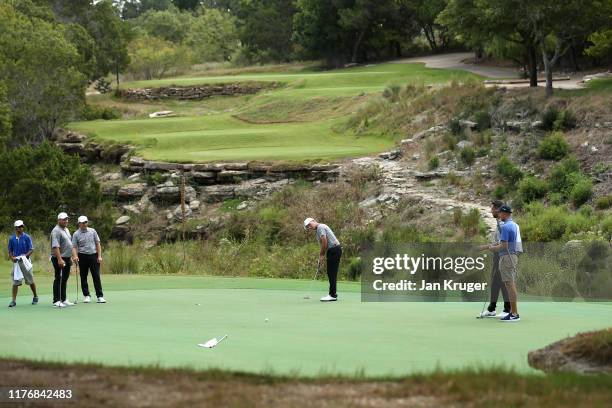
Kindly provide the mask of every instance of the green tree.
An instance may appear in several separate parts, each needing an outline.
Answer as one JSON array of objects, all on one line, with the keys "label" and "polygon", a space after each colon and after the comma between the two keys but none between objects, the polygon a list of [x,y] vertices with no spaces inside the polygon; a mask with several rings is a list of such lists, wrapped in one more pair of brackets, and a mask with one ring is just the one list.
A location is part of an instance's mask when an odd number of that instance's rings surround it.
[{"label": "green tree", "polygon": [[130,52],[130,64],[127,70],[135,76],[149,80],[155,78],[162,78],[173,69],[179,69],[184,67],[188,64],[190,59],[187,50],[183,47],[178,47],[174,44],[161,38],[145,36],[141,36],[131,42],[129,46]]},{"label": "green tree", "polygon": [[446,48],[449,41],[449,36],[448,29],[436,21],[439,14],[444,10],[448,3],[448,0],[401,0],[410,10],[414,15],[415,20],[425,36],[431,49],[435,51]]},{"label": "green tree", "polygon": [[8,102],[7,91],[6,87],[2,81],[0,81],[0,152],[3,152],[5,150],[11,135],[12,126],[11,121],[11,110]]},{"label": "green tree", "polygon": [[531,12],[531,0],[449,0],[445,9],[441,12],[436,21],[447,28],[460,41],[480,52],[486,50],[496,56],[520,60],[527,69],[530,80],[530,86],[537,87],[537,40],[528,19]]},{"label": "green tree", "polygon": [[280,61],[287,61],[291,59],[293,52],[292,34],[293,30],[293,17],[296,11],[294,0],[242,0],[234,11],[238,17],[240,24],[240,40],[247,55],[250,59],[260,62],[267,60]]},{"label": "green tree", "polygon": [[[66,211],[72,214],[92,213],[101,203],[100,187],[87,166],[82,164],[77,156],[68,156],[51,143],[45,142],[36,147],[26,146],[0,153],[0,225],[8,225],[13,219],[23,219],[31,229],[48,231],[55,221],[58,212]],[[27,169],[27,171],[15,171],[15,169]]]},{"label": "green tree", "polygon": [[189,13],[179,12],[175,10],[164,10],[162,11],[149,11],[138,18],[137,25],[143,29],[150,36],[157,37],[174,43],[179,44],[185,39],[192,24],[193,17]]},{"label": "green tree", "polygon": [[36,143],[52,136],[56,128],[74,117],[79,112],[84,101],[86,78],[80,71],[82,60],[76,48],[64,35],[65,30],[61,26],[36,18],[29,18],[18,12],[11,5],[0,3],[0,78],[4,79],[7,90],[8,101],[12,112],[12,123],[13,141]]},{"label": "green tree", "polygon": [[121,13],[122,18],[125,20],[136,18],[150,10],[164,10],[175,9],[175,7],[171,0],[121,0],[117,6]]},{"label": "green tree", "polygon": [[90,17],[86,23],[87,30],[93,38],[95,42],[96,70],[91,78],[93,80],[103,77],[110,73],[114,73],[118,84],[119,84],[119,74],[129,65],[129,59],[127,46],[132,36],[128,25],[119,18],[118,13],[110,0],[107,0],[95,3],[91,12]]},{"label": "green tree", "polygon": [[199,9],[199,13],[195,18],[187,36],[185,43],[192,51],[197,62],[217,61],[225,61],[229,60],[238,47],[239,43],[238,33],[235,22],[235,18],[228,13],[215,9]]},{"label": "green tree", "polygon": [[594,57],[604,57],[612,55],[612,29],[607,29],[590,34],[589,41],[593,44],[585,51],[587,55]]}]

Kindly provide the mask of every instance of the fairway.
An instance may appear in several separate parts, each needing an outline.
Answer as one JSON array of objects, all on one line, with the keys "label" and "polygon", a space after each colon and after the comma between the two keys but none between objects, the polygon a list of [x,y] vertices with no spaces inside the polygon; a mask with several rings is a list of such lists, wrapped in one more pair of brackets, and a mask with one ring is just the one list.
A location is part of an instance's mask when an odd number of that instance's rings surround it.
[{"label": "fairway", "polygon": [[[197,162],[243,160],[284,160],[288,161],[331,160],[346,157],[356,157],[383,151],[392,147],[398,135],[356,135],[342,126],[350,114],[360,109],[367,101],[366,95],[382,91],[386,86],[411,84],[418,85],[443,84],[453,80],[462,81],[481,78],[476,75],[458,70],[430,69],[421,64],[386,63],[321,72],[310,70],[286,73],[270,73],[193,77],[183,77],[124,83],[124,88],[140,88],[176,85],[182,86],[212,83],[230,83],[254,81],[281,83],[281,87],[255,95],[217,98],[199,101],[168,101],[121,103],[122,108],[134,107],[140,111],[137,117],[123,120],[73,122],[68,127],[100,141],[108,140],[132,144],[138,148],[138,154],[147,159],[178,162]],[[178,117],[150,119],[147,114],[162,110],[172,110]],[[107,107],[117,103],[106,96],[89,98],[91,103],[103,102]]]},{"label": "fairway", "polygon": [[[156,365],[164,367],[221,368],[246,372],[314,376],[322,374],[336,374],[376,376],[397,376],[409,373],[477,366],[503,366],[523,372],[532,371],[527,364],[527,352],[576,333],[606,327],[612,319],[612,305],[603,303],[522,303],[520,312],[523,318],[520,323],[502,323],[496,320],[478,320],[474,318],[481,309],[482,303],[361,303],[358,283],[339,282],[340,302],[329,304],[318,302],[318,296],[325,294],[326,282],[318,282],[309,300],[302,299],[311,283],[307,281],[218,277],[106,275],[103,279],[108,304],[82,304],[62,310],[50,307],[50,277],[42,276],[37,280],[42,293],[39,306],[29,306],[30,297],[26,287],[21,289],[17,307],[9,310],[3,305],[2,316],[3,328],[0,334],[0,356],[71,362],[93,362],[119,366]],[[215,349],[201,349],[195,345],[226,334],[229,338]],[[69,283],[70,298],[74,300],[75,288],[73,277]],[[8,304],[9,299],[4,293],[0,301]]]}]

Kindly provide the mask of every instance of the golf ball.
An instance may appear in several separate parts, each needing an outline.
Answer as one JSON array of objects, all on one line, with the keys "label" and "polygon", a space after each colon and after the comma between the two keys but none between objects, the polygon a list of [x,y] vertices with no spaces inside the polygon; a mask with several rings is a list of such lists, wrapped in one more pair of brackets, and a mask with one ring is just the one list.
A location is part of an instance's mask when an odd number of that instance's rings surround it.
[{"label": "golf ball", "polygon": [[267,318],[265,318],[265,322],[268,322],[270,320]]}]

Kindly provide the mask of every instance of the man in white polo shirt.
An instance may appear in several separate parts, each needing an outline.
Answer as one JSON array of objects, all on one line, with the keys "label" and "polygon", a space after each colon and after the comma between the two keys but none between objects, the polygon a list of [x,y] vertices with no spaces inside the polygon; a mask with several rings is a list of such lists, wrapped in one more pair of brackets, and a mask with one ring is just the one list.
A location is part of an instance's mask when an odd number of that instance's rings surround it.
[{"label": "man in white polo shirt", "polygon": [[331,229],[326,224],[318,223],[314,218],[306,218],[303,223],[304,229],[316,231],[316,238],[320,246],[319,259],[320,266],[326,258],[327,273],[329,282],[329,294],[319,300],[326,302],[337,301],[337,277],[342,251],[340,243]]},{"label": "man in white polo shirt", "polygon": [[79,265],[82,290],[84,297],[84,303],[90,303],[91,299],[87,280],[88,272],[91,271],[93,281],[97,299],[97,303],[107,303],[103,296],[102,286],[100,276],[100,265],[102,261],[102,255],[100,241],[99,237],[95,229],[88,227],[88,218],[82,214],[78,219],[78,224],[79,228],[75,231],[72,237],[72,260]]}]

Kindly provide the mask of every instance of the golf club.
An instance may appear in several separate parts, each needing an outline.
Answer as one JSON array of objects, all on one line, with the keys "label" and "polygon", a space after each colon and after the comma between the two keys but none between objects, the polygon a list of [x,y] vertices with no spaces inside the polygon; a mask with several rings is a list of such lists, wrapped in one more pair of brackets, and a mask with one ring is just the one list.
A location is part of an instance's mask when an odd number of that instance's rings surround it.
[{"label": "golf club", "polygon": [[316,280],[320,271],[320,266],[321,268],[320,261],[321,260],[318,260],[317,265],[317,269],[312,281],[311,281],[309,289],[306,296],[304,296],[304,299],[310,299],[309,293],[311,292],[313,287],[314,283]]},{"label": "golf club", "polygon": [[78,271],[78,262],[79,261],[75,262],[75,271],[76,289],[76,295],[75,304],[77,304],[79,299],[79,280],[80,274]]}]

